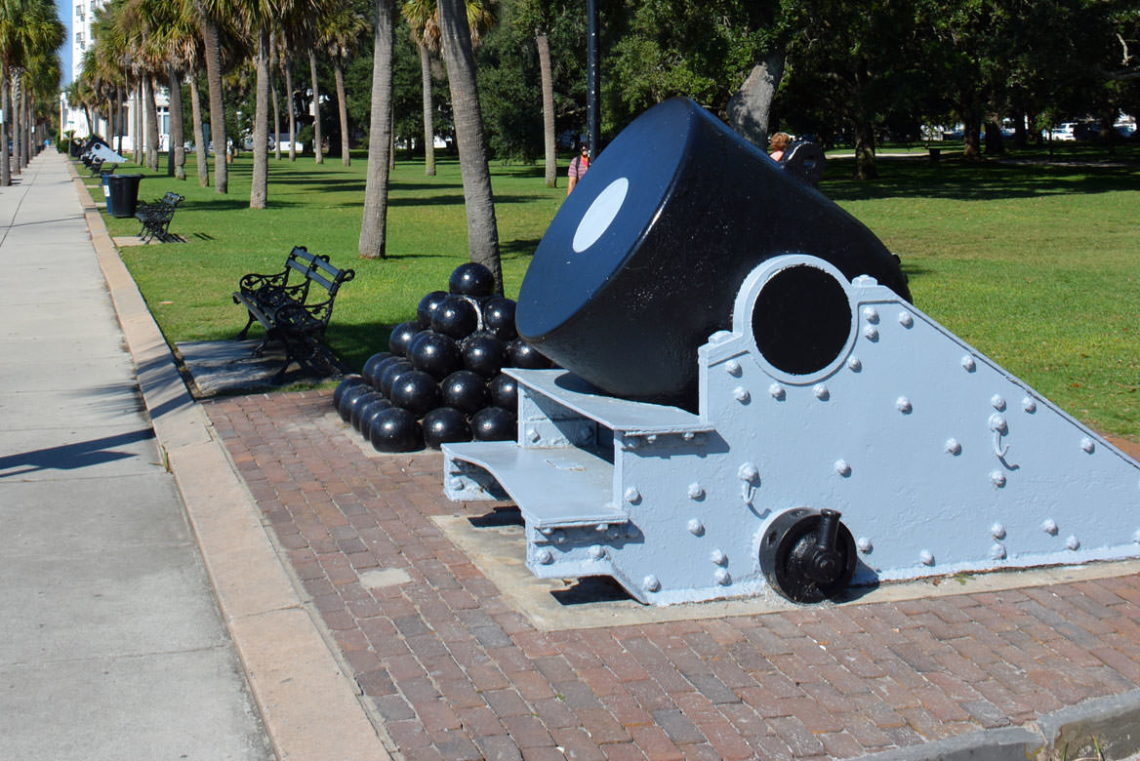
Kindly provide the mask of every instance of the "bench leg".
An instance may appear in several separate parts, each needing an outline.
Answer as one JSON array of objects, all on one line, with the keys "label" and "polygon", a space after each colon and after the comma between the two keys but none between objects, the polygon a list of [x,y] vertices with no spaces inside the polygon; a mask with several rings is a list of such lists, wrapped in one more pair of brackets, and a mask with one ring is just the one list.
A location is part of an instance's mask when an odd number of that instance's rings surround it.
[{"label": "bench leg", "polygon": [[244,328],[240,331],[235,340],[245,340],[248,334],[248,331],[255,321],[255,317],[250,313],[246,324]]}]

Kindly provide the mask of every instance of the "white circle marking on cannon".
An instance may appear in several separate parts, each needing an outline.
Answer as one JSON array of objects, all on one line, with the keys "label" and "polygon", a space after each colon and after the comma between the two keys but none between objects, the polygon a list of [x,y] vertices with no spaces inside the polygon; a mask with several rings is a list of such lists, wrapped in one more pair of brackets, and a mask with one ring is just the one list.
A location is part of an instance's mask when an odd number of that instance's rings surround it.
[{"label": "white circle marking on cannon", "polygon": [[580,220],[572,241],[572,247],[575,253],[581,253],[593,245],[606,231],[617,216],[625,200],[629,187],[629,179],[622,177],[613,181],[596,197]]}]

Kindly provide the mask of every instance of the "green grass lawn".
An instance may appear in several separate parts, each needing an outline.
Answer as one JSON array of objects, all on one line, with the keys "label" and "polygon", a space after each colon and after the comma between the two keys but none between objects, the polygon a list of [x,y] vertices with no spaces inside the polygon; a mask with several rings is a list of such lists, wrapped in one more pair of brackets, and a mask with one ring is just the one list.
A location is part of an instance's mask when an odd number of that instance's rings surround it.
[{"label": "green grass lawn", "polygon": [[[965,163],[946,153],[937,165],[921,157],[880,160],[881,181],[870,183],[851,182],[852,160],[831,159],[821,190],[873,230],[903,261],[916,305],[1079,419],[1104,432],[1140,441],[1140,193],[1140,162],[1134,148],[1118,148],[1113,156],[1080,145],[1053,153],[1018,154],[1034,163]],[[244,272],[276,272],[293,244],[330,255],[335,265],[355,268],[358,277],[341,291],[329,335],[331,344],[350,364],[359,367],[367,356],[385,348],[389,327],[412,317],[422,294],[446,287],[447,276],[467,255],[462,190],[457,163],[443,159],[437,177],[426,177],[417,161],[397,161],[392,177],[387,260],[367,261],[356,256],[366,160],[359,156],[348,169],[335,158],[317,166],[310,157],[270,162],[269,209],[248,209],[249,157],[232,165],[228,196],[146,171],[139,196],[150,200],[171,189],[187,196],[170,229],[188,240],[183,244],[124,248],[121,252],[169,342],[229,338],[245,323],[244,315],[228,296]],[[492,168],[507,296],[517,296],[529,259],[564,196],[566,188],[546,189],[539,166],[497,164]],[[137,233],[134,220],[107,219],[113,236]]]}]

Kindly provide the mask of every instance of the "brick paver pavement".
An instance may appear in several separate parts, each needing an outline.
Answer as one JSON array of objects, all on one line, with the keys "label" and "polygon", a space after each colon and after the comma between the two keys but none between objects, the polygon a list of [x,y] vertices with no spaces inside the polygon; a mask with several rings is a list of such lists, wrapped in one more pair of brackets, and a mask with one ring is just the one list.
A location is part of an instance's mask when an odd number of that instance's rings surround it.
[{"label": "brick paver pavement", "polygon": [[[555,631],[538,630],[440,529],[431,516],[488,513],[487,503],[453,504],[441,496],[441,455],[368,456],[335,414],[328,391],[234,397],[205,404],[208,414],[358,682],[402,756],[415,761],[497,759],[606,759],[610,760],[843,758],[993,728],[1015,726],[1086,699],[1119,694],[1140,687],[1140,579],[1135,576],[900,602],[805,608],[770,614]],[[383,569],[396,583],[361,583]]]}]

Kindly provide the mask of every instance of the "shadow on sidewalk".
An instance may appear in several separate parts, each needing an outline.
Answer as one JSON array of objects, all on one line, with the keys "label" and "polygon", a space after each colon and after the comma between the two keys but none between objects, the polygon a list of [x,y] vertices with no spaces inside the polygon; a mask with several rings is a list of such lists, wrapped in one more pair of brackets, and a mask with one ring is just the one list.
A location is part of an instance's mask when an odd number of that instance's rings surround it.
[{"label": "shadow on sidewalk", "polygon": [[72,470],[134,457],[136,453],[115,450],[119,447],[154,438],[152,429],[140,429],[133,431],[93,440],[0,457],[0,479],[46,470]]}]

